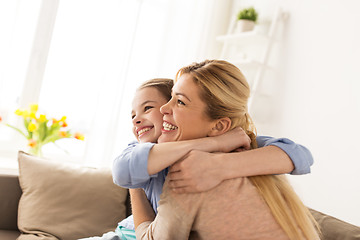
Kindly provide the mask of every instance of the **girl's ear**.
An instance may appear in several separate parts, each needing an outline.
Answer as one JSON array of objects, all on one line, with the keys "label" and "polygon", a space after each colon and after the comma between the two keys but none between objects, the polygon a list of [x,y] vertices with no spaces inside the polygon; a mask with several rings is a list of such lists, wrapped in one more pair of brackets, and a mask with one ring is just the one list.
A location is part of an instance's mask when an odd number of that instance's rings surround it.
[{"label": "girl's ear", "polygon": [[230,118],[226,117],[224,118],[219,119],[215,121],[214,120],[214,125],[213,127],[207,135],[211,137],[220,135],[226,132],[230,129],[231,125],[231,121]]}]

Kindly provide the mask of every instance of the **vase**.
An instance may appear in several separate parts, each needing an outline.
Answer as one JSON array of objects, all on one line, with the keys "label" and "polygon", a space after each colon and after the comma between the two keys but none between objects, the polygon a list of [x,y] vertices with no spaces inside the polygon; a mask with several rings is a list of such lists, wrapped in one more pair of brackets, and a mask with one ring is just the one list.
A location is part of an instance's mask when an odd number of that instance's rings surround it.
[{"label": "vase", "polygon": [[29,153],[36,156],[42,157],[42,145],[39,144],[33,147],[30,147],[29,149]]},{"label": "vase", "polygon": [[252,31],[254,29],[255,23],[256,22],[249,20],[245,19],[241,19],[237,21],[237,32],[239,33],[248,31]]}]

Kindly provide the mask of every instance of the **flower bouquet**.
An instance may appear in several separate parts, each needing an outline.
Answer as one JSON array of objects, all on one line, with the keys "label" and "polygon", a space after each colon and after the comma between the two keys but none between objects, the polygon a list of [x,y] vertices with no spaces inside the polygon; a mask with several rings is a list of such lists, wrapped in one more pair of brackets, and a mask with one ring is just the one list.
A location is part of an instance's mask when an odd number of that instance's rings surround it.
[{"label": "flower bouquet", "polygon": [[55,143],[55,141],[65,138],[74,138],[80,140],[84,140],[84,135],[78,133],[72,134],[67,128],[66,116],[64,116],[60,119],[53,118],[49,119],[45,114],[40,114],[38,111],[38,104],[31,104],[29,109],[25,110],[19,109],[15,111],[15,114],[22,117],[24,122],[25,131],[18,128],[9,124],[4,124],[7,126],[15,130],[25,137],[28,141],[28,145],[30,148],[30,153],[38,156],[42,156],[42,147],[50,142]]}]

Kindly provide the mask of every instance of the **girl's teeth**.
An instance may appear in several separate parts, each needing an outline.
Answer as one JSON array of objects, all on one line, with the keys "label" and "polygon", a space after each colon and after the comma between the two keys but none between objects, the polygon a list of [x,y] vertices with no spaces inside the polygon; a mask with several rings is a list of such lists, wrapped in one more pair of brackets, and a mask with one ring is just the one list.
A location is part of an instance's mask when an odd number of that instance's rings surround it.
[{"label": "girl's teeth", "polygon": [[144,133],[150,130],[152,128],[144,128],[139,131],[138,132],[138,136],[139,136]]},{"label": "girl's teeth", "polygon": [[178,127],[172,125],[168,123],[164,122],[163,125],[164,130],[168,131],[177,129]]}]

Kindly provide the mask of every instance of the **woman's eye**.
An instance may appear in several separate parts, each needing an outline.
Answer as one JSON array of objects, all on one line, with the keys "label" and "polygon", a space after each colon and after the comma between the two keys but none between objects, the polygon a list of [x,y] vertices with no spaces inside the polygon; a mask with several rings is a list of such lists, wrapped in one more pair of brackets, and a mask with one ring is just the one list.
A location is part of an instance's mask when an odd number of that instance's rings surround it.
[{"label": "woman's eye", "polygon": [[148,110],[153,108],[153,106],[145,106],[144,110],[145,112],[148,111]]},{"label": "woman's eye", "polygon": [[177,102],[179,105],[184,105],[186,104],[182,101],[178,99]]}]

